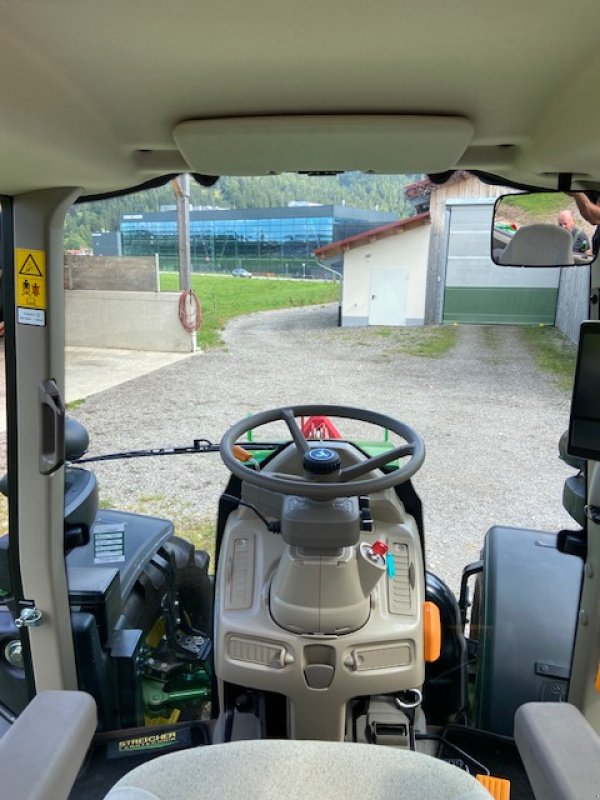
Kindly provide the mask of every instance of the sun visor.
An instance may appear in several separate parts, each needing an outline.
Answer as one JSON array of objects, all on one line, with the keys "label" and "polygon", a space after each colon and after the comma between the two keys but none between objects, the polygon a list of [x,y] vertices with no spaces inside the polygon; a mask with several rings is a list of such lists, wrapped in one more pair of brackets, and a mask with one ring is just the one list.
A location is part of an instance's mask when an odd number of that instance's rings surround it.
[{"label": "sun visor", "polygon": [[461,117],[405,115],[314,115],[310,116],[273,116],[214,119],[185,121],[176,126],[173,133],[176,144],[193,172],[211,175],[260,175],[285,172],[371,171],[385,174],[439,172],[453,168],[467,147],[473,135],[473,127],[470,121]]}]

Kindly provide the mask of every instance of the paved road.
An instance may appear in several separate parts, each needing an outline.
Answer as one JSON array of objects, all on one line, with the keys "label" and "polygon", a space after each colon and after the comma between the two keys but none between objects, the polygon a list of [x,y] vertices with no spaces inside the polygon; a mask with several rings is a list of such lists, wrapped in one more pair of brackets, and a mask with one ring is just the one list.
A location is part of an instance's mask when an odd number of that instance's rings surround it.
[{"label": "paved road", "polygon": [[[75,347],[68,347],[65,352],[65,403],[75,401],[122,383],[188,357],[188,354],[176,354],[172,353]],[[0,341],[0,469],[4,470],[6,462],[6,412],[5,359],[5,339],[1,336]]]},{"label": "paved road", "polygon": [[[428,450],[425,464],[414,480],[424,503],[428,564],[456,589],[463,564],[477,557],[484,533],[494,523],[555,530],[571,521],[561,507],[562,482],[571,471],[557,459],[557,442],[568,421],[569,396],[538,370],[517,328],[468,326],[459,328],[457,347],[440,359],[419,358],[395,352],[388,339],[372,329],[337,329],[335,306],[268,312],[233,321],[225,333],[226,349],[194,356],[90,397],[76,414],[89,428],[94,452],[187,443],[202,435],[217,442],[228,426],[248,413],[280,405],[305,402],[335,403],[373,408],[408,422],[423,435]],[[218,496],[227,476],[217,456],[191,456],[121,462],[97,467],[104,499],[119,507],[139,505],[179,520],[191,515],[199,522],[214,515]],[[349,437],[365,431],[345,422],[342,432]]]}]

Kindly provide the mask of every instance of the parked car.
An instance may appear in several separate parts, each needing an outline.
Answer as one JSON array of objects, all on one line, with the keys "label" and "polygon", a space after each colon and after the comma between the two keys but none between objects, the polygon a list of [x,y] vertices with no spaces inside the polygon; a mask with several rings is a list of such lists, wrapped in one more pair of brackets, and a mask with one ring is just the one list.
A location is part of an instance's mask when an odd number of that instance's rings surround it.
[{"label": "parked car", "polygon": [[251,278],[253,274],[249,271],[243,268],[234,268],[236,269],[232,270],[232,275],[235,277],[247,278]]}]

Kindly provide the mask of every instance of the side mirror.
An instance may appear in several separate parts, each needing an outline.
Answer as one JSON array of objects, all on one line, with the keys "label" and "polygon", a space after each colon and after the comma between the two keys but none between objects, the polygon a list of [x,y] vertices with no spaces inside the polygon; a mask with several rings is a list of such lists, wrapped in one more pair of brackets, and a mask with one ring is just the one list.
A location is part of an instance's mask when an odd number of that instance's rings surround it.
[{"label": "side mirror", "polygon": [[495,202],[492,229],[492,261],[499,266],[518,267],[557,267],[587,265],[593,260],[592,243],[594,227],[583,219],[573,198],[563,192],[535,192],[503,195]]}]

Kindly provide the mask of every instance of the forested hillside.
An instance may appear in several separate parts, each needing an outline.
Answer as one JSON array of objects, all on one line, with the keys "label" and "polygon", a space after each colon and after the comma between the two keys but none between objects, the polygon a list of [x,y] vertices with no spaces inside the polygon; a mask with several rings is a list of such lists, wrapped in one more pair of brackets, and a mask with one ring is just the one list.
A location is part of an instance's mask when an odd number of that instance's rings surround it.
[{"label": "forested hillside", "polygon": [[[284,206],[291,201],[305,201],[328,204],[343,204],[353,207],[393,212],[400,218],[408,216],[413,212],[404,194],[404,185],[422,177],[418,175],[401,176],[366,175],[362,173],[347,173],[342,175],[317,177],[291,174],[263,177],[222,177],[214,187],[206,189],[192,181],[191,198],[192,205],[216,206],[226,208],[256,208]],[[161,210],[160,206],[175,203],[173,188],[169,184],[163,187],[129,196],[96,202],[79,204],[71,209],[66,221],[65,238],[65,249],[91,248],[91,232],[117,230],[120,214]]]}]

